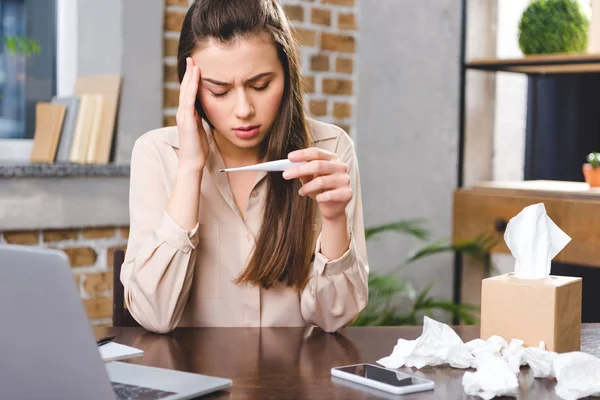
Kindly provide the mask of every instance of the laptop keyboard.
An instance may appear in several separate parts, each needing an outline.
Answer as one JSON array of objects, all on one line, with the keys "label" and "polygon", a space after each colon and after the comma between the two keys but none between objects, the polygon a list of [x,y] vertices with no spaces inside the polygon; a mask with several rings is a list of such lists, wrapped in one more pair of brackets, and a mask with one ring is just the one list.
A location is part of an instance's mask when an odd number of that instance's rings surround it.
[{"label": "laptop keyboard", "polygon": [[111,382],[114,391],[116,395],[118,400],[155,400],[165,398],[172,395],[176,394],[176,393],[164,391],[143,387],[115,382]]}]

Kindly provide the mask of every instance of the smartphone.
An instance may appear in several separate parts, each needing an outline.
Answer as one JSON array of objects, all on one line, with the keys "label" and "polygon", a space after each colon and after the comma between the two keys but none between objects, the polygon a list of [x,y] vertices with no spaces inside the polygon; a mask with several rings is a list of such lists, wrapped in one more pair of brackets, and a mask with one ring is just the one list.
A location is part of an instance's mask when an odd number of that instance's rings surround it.
[{"label": "smartphone", "polygon": [[352,381],[367,386],[395,394],[404,394],[430,390],[434,390],[434,382],[429,380],[409,375],[405,373],[385,368],[370,364],[363,363],[354,365],[335,367],[331,369],[332,376]]}]

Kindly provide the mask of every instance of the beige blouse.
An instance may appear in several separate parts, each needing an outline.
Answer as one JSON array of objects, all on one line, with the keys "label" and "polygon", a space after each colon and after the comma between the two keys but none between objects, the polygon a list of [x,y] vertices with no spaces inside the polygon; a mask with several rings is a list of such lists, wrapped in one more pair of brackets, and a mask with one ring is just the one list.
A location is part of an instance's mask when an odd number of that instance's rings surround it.
[{"label": "beige blouse", "polygon": [[265,173],[260,173],[249,198],[245,221],[240,215],[225,173],[218,172],[225,165],[209,130],[209,153],[202,179],[198,225],[188,232],[175,223],[165,210],[175,179],[178,166],[178,157],[175,150],[179,147],[176,126],[149,131],[137,140],[132,153],[130,191],[130,234],[120,278],[124,285],[126,305],[133,316],[146,329],[157,332],[167,332],[178,326],[230,326],[243,327],[316,325],[327,331],[333,332],[353,322],[368,300],[368,267],[358,166],[352,140],[336,126],[309,120],[314,146],[336,153],[348,165],[354,197],[347,207],[348,222],[351,235],[350,249],[337,260],[328,260],[320,251],[320,215],[318,211],[313,229],[317,238],[312,272],[304,291],[300,294],[280,282],[267,290],[247,284],[233,284],[234,279],[246,268],[262,221],[263,206],[268,187]]}]

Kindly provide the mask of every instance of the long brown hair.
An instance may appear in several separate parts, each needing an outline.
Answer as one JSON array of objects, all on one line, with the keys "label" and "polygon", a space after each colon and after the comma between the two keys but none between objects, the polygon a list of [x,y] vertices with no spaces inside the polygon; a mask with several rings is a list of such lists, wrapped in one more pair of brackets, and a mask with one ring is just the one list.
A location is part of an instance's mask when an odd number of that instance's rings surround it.
[{"label": "long brown hair", "polygon": [[[309,147],[310,139],[304,113],[299,58],[288,19],[276,0],[196,0],[189,8],[183,23],[178,50],[178,75],[181,83],[186,67],[186,59],[208,39],[215,39],[225,43],[264,32],[269,34],[275,46],[285,74],[285,87],[279,111],[270,132],[262,147],[262,155],[267,161],[287,158],[288,152]],[[315,208],[313,201],[307,196],[302,197],[297,194],[300,187],[299,181],[285,181],[279,173],[269,173],[267,180],[269,187],[265,202],[263,220],[254,251],[244,272],[236,279],[236,283],[252,283],[268,289],[279,280],[299,291],[303,289],[307,280],[314,248],[313,227]],[[210,124],[198,99],[195,105],[200,115]]]}]

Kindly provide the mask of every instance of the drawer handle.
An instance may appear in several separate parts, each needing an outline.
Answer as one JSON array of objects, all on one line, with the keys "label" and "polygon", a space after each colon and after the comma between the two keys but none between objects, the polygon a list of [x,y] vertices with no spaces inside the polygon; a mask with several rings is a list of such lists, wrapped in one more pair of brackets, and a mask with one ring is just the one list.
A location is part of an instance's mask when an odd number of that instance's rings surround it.
[{"label": "drawer handle", "polygon": [[502,218],[498,218],[495,222],[495,229],[497,232],[504,233],[507,227],[507,223],[508,224],[506,220]]}]

